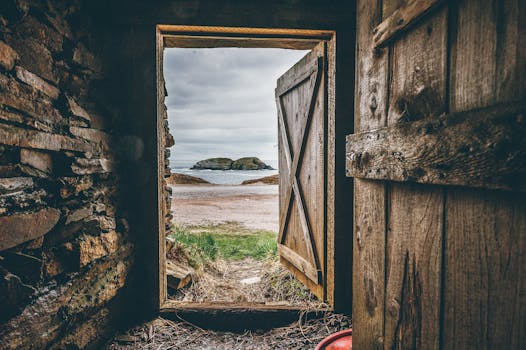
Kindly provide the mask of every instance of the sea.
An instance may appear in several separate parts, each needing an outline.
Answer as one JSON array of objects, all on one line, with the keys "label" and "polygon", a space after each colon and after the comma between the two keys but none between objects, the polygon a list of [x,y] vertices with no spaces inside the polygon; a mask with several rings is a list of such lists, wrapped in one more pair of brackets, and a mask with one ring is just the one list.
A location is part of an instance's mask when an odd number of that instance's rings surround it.
[{"label": "sea", "polygon": [[240,185],[243,181],[253,179],[274,175],[280,173],[277,169],[277,161],[267,160],[268,161],[262,160],[267,164],[272,166],[276,170],[210,170],[206,169],[202,170],[190,169],[195,162],[191,163],[181,163],[171,162],[170,165],[172,172],[184,174],[201,178],[214,184],[233,185]]}]

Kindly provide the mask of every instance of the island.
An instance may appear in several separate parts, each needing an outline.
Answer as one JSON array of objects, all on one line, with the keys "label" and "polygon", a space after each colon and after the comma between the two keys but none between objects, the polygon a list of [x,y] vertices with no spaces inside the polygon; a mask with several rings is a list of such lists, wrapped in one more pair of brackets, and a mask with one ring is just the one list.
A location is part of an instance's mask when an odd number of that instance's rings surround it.
[{"label": "island", "polygon": [[245,157],[235,160],[235,161],[229,158],[222,158],[211,158],[199,161],[193,165],[191,169],[198,170],[202,170],[206,169],[213,170],[274,170],[271,166],[266,164],[256,157]]}]

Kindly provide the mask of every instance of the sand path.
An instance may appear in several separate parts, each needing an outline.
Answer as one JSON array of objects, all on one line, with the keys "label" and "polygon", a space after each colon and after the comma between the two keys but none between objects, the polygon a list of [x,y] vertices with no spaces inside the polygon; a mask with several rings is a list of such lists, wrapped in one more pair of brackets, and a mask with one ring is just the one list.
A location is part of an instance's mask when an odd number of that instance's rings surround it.
[{"label": "sand path", "polygon": [[233,221],[241,223],[250,228],[270,230],[277,233],[279,227],[278,210],[278,185],[173,185],[172,213],[176,224],[190,225],[215,224]]}]

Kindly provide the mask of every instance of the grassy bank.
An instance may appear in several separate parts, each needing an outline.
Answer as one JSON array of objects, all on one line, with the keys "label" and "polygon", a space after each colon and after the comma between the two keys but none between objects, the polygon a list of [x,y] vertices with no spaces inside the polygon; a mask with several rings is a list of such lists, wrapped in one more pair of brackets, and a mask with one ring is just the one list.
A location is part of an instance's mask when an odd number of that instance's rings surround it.
[{"label": "grassy bank", "polygon": [[[179,291],[171,296],[175,300],[190,302],[233,302],[284,303],[288,305],[300,305],[304,307],[325,307],[313,295],[280,264],[277,254],[276,232],[250,229],[239,223],[231,222],[226,224],[214,225],[186,226],[174,226],[171,239],[176,242],[173,249],[168,252],[168,257],[191,265],[196,271],[196,280],[189,287]],[[257,282],[241,283],[245,278],[256,278]]]},{"label": "grassy bank", "polygon": [[260,260],[275,256],[277,255],[276,233],[270,231],[249,229],[244,227],[237,223],[226,223],[228,224],[199,226],[175,226],[171,238],[184,246],[195,260],[215,260],[219,258],[226,260],[241,260],[247,258],[252,258],[256,260]]}]

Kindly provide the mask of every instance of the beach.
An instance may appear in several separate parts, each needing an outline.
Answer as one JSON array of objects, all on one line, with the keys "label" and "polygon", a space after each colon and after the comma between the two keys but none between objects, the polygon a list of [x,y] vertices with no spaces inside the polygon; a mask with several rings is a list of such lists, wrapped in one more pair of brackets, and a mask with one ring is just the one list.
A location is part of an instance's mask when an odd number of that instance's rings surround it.
[{"label": "beach", "polygon": [[185,185],[177,184],[172,186],[173,192],[172,203],[173,222],[177,225],[189,225],[218,224],[235,221],[253,229],[262,229],[277,232],[279,227],[278,206],[278,185]]}]

